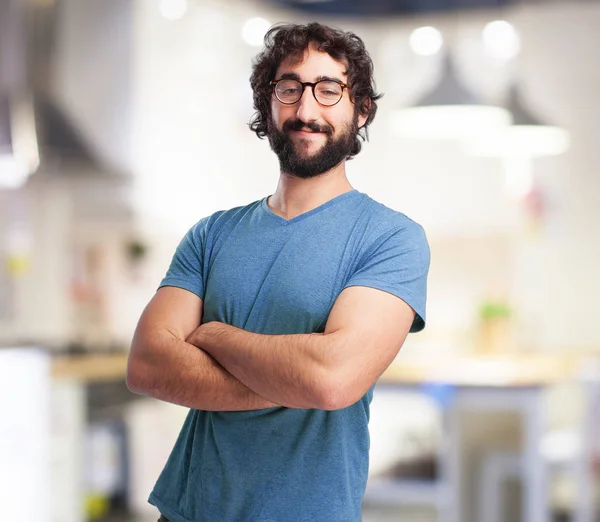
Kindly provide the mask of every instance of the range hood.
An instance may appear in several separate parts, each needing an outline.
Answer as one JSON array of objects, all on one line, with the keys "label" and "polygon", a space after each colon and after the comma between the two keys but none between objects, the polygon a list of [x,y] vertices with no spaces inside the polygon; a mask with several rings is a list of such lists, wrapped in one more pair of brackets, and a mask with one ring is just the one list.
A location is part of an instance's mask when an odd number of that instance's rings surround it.
[{"label": "range hood", "polygon": [[0,190],[19,188],[41,167],[63,165],[74,161],[92,167],[96,170],[102,170],[90,149],[85,143],[83,136],[69,120],[65,112],[49,97],[48,79],[51,68],[51,53],[55,24],[56,2],[28,2],[24,0],[0,0]]}]

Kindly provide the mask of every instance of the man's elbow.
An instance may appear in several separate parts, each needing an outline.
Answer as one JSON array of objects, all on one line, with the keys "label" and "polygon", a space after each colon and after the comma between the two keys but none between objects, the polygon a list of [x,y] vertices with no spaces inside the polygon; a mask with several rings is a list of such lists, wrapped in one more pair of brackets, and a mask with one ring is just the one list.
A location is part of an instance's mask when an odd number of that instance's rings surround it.
[{"label": "man's elbow", "polygon": [[358,396],[356,390],[352,390],[346,383],[332,378],[324,383],[320,388],[317,399],[318,403],[318,409],[327,410],[337,410],[345,408],[357,402],[363,395]]},{"label": "man's elbow", "polygon": [[128,361],[126,373],[126,386],[132,393],[143,395],[148,395],[147,382],[148,382],[147,371],[143,362],[136,357],[130,355]]}]

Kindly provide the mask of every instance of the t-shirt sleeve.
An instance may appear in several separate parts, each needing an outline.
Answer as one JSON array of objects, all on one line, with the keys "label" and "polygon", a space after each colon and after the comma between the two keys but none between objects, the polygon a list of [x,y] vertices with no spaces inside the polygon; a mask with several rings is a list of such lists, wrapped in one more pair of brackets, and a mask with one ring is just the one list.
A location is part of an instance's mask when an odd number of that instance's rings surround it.
[{"label": "t-shirt sleeve", "polygon": [[410,332],[418,332],[425,328],[427,279],[430,262],[430,252],[425,233],[422,227],[416,223],[410,221],[410,225],[392,231],[380,238],[367,254],[347,283],[344,287],[359,286],[372,287],[395,295],[407,303],[416,313]]},{"label": "t-shirt sleeve", "polygon": [[160,283],[159,288],[166,286],[173,286],[185,289],[195,294],[202,299],[204,299],[204,253],[206,237],[206,220],[201,220],[188,231],[179,244],[173,257],[168,270],[164,278]]}]

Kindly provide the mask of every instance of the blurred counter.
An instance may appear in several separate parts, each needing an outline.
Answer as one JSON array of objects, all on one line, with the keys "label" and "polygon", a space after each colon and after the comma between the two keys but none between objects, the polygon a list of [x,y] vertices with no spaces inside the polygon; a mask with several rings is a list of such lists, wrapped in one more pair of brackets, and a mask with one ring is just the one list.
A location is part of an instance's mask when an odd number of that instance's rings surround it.
[{"label": "blurred counter", "polygon": [[[499,356],[462,356],[438,358],[432,357],[398,357],[381,376],[380,382],[390,384],[399,383],[414,384],[434,382],[468,386],[509,387],[549,385],[576,378],[584,368],[586,362],[593,357],[582,354],[571,355],[555,354],[515,354]],[[596,358],[600,358],[600,354],[596,354]]]},{"label": "blurred counter", "polygon": [[60,355],[52,358],[51,369],[51,375],[53,379],[71,379],[89,382],[98,382],[124,379],[126,374],[128,353],[111,353],[109,354],[69,355]]}]

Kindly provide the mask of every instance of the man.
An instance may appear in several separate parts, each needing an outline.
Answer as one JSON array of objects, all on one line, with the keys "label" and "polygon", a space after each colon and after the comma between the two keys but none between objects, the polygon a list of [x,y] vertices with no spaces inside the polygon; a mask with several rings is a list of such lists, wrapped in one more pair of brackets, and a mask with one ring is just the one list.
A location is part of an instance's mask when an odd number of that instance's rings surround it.
[{"label": "man", "polygon": [[181,241],[164,281],[142,315],[132,343],[127,379],[130,390],[191,408],[172,453],[149,499],[168,521],[177,522],[352,522],[361,520],[361,503],[367,478],[369,442],[368,431],[369,406],[375,382],[397,354],[408,333],[424,328],[426,282],[430,252],[421,226],[352,188],[345,175],[345,161],[358,153],[377,108],[371,62],[362,41],[353,34],[315,24],[274,26],[265,37],[265,48],[254,62],[251,80],[257,112],[250,126],[261,137],[267,137],[280,162],[279,184],[273,195],[243,207],[218,212],[199,221]]}]

